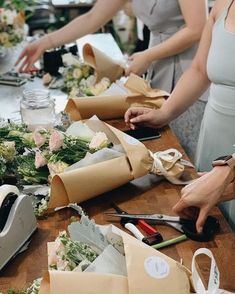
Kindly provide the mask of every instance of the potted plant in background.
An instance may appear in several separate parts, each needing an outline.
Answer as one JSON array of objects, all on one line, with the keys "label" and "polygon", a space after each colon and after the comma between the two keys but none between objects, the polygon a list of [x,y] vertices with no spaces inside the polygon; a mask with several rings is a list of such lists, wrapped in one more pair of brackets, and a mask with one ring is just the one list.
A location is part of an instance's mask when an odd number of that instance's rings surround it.
[{"label": "potted plant in background", "polygon": [[0,73],[3,73],[11,69],[15,62],[20,51],[21,51],[23,42],[26,37],[28,32],[28,28],[25,22],[26,18],[26,11],[34,5],[34,1],[6,0],[0,0]]}]

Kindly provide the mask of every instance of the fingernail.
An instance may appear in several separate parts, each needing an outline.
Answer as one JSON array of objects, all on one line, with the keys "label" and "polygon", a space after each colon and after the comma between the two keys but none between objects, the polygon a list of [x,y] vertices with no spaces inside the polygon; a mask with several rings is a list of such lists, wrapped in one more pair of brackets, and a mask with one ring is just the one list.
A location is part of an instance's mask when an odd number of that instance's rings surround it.
[{"label": "fingernail", "polygon": [[202,233],[203,229],[204,228],[200,227],[198,229],[198,233]]}]

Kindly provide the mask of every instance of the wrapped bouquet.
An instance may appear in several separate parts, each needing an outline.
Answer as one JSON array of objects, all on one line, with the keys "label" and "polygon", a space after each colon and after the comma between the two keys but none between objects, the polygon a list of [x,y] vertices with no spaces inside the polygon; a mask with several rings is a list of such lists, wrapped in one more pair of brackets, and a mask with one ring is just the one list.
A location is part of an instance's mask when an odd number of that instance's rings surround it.
[{"label": "wrapped bouquet", "polygon": [[65,231],[60,233],[55,242],[48,243],[48,263],[49,269],[42,282],[39,293],[44,294],[76,293],[79,286],[79,293],[107,293],[107,286],[109,294],[145,293],[152,293],[161,292],[163,288],[165,293],[172,293],[189,294],[190,290],[190,282],[189,277],[190,273],[186,268],[165,255],[146,245],[113,226],[101,226],[97,225],[86,216],[83,213],[79,222],[74,222],[68,226],[69,237]]},{"label": "wrapped bouquet", "polygon": [[96,96],[103,92],[109,87],[111,83],[108,77],[104,77],[99,81],[97,82],[96,76],[93,68],[87,64],[81,61],[78,57],[71,54],[72,53],[67,53],[62,56],[64,67],[60,68],[60,73],[62,74],[63,78],[62,90],[70,94],[68,95],[72,97],[87,96]]},{"label": "wrapped bouquet", "polygon": [[[189,163],[181,159],[182,155],[176,149],[171,149],[161,152],[153,153],[149,150],[139,141],[106,123],[101,121],[96,118],[93,118],[86,121],[86,125],[93,133],[97,134],[90,143],[89,147],[98,150],[94,153],[89,151],[84,158],[78,162],[67,167],[64,172],[55,174],[51,182],[51,190],[49,204],[50,208],[67,205],[69,203],[79,203],[121,186],[139,177],[152,173],[166,178],[171,182],[175,184],[185,184],[189,182],[180,180],[180,178],[184,171],[184,166]],[[96,144],[99,146],[109,146],[112,148],[96,148]],[[76,134],[76,127],[74,130]]]},{"label": "wrapped bouquet", "polygon": [[62,57],[62,59],[64,66],[59,69],[59,71],[63,78],[58,81],[54,80],[48,73],[44,77],[44,84],[49,84],[49,87],[60,87],[64,91],[69,94],[69,97],[98,96],[103,92],[108,89],[112,82],[120,78],[123,74],[124,68],[105,54],[98,49],[93,46],[89,44],[85,44],[83,48],[83,60],[77,56],[70,53],[64,54]]},{"label": "wrapped bouquet", "polygon": [[[101,119],[105,120],[110,119],[123,118],[124,114],[129,107],[134,106],[139,106],[153,108],[160,108],[169,94],[163,90],[157,89],[152,89],[147,81],[132,73],[127,79],[125,83],[118,81],[114,83],[105,91],[98,96],[88,97],[78,97],[71,95],[69,100],[66,106],[65,110],[70,116],[72,120],[86,119],[90,117],[95,114]],[[103,91],[105,89],[101,87]],[[102,84],[102,79],[100,83]]]}]

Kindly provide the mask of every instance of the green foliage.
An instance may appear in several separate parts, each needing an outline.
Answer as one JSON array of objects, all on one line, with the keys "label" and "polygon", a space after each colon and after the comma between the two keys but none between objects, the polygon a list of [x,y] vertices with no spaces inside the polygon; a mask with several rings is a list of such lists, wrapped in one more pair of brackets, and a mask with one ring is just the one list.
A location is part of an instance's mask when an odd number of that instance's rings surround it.
[{"label": "green foliage", "polygon": [[86,154],[89,150],[88,143],[85,141],[78,138],[69,136],[65,136],[64,142],[62,146],[59,150],[55,151],[54,150],[51,154],[47,155],[47,158],[49,162],[56,162],[61,161],[65,162],[69,164],[72,164],[79,161],[83,158],[84,158]]},{"label": "green foliage", "polygon": [[30,184],[47,183],[48,179],[49,172],[47,167],[46,166],[36,169],[34,162],[35,162],[35,156],[34,152],[32,152],[26,155],[21,155],[16,158],[17,166],[17,170],[19,175],[23,182],[24,183]]},{"label": "green foliage", "polygon": [[19,12],[24,11],[30,7],[33,7],[35,4],[35,0],[27,0],[23,1],[19,0],[0,0],[0,7],[6,7],[4,8],[14,9],[18,11]]}]

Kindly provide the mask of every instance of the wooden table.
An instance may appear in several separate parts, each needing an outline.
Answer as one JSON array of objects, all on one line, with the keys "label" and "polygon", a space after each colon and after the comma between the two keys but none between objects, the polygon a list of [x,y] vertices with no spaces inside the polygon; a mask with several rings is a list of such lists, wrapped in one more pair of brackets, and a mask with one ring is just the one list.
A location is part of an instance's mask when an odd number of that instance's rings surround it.
[{"label": "wooden table", "polygon": [[[182,187],[173,185],[166,181],[160,181],[156,176],[148,175],[133,181],[132,182],[112,191],[85,202],[81,204],[90,217],[95,219],[96,223],[101,224],[110,224],[109,219],[102,213],[110,209],[109,204],[112,200],[120,205],[123,209],[131,213],[159,213],[172,214],[171,207],[176,203],[180,196],[180,191]],[[76,213],[69,209],[65,209],[38,221],[38,231],[34,234],[29,249],[12,260],[0,274],[0,292],[5,293],[6,289],[11,287],[16,288],[22,288],[31,283],[34,279],[42,276],[47,267],[47,251],[46,247],[48,241],[54,241],[57,236],[59,231],[66,228],[72,215],[76,215]],[[189,240],[180,243],[163,249],[160,251],[178,261],[183,260],[184,265],[190,268],[193,254],[198,248],[203,247],[209,248],[213,253],[216,259],[220,271],[221,283],[221,288],[231,291],[235,291],[235,236],[217,207],[211,213],[220,220],[221,229],[213,241],[206,243],[201,243]],[[162,150],[169,148],[176,148],[184,153],[177,140],[169,128],[165,128],[162,132],[162,138],[149,141],[145,141],[145,145],[153,151]],[[210,261],[205,256],[198,259],[203,279],[206,280],[210,266]],[[177,236],[180,234],[170,227],[158,225],[158,229],[163,235],[166,240]],[[117,121],[112,121],[112,125],[122,128],[123,124]],[[118,221],[112,223],[120,227]]]}]

